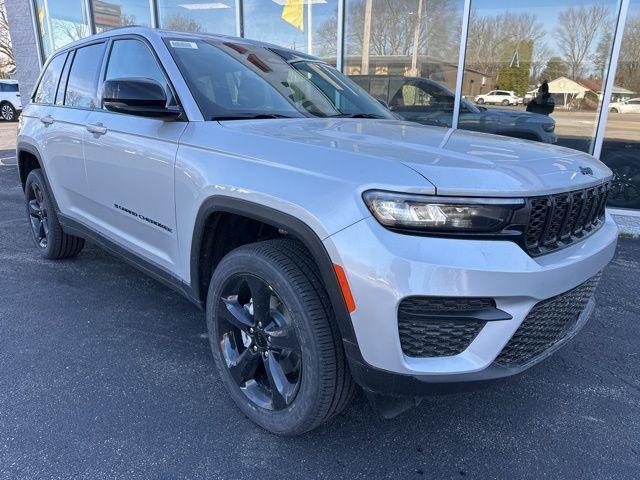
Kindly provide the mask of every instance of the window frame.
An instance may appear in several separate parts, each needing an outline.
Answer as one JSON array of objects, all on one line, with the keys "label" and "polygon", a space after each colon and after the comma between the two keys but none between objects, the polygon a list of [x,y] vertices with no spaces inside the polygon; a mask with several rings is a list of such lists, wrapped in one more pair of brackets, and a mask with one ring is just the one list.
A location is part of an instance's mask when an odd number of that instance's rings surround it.
[{"label": "window frame", "polygon": [[98,76],[98,80],[95,93],[97,98],[99,99],[98,93],[100,90],[100,73],[104,65],[106,49],[108,48],[108,39],[102,38],[75,46],[69,50],[73,50],[73,57],[66,78],[62,105],[54,105],[56,106],[80,110],[94,111],[96,108],[85,107],[66,104],[68,84],[76,58],[78,50],[87,47],[98,44],[105,44],[105,45],[100,62],[100,66]]},{"label": "window frame", "polygon": [[[67,63],[70,49],[66,49],[58,53],[53,54],[48,60],[41,70],[39,77],[34,87],[30,97],[30,103],[35,105],[46,106],[56,106],[55,101],[60,84],[61,79],[64,73],[65,67]],[[46,72],[49,67],[55,58],[62,56],[63,55],[65,56],[60,75],[58,77],[56,84],[54,98],[54,103],[50,103],[38,102],[35,100],[36,96],[44,78]]]}]

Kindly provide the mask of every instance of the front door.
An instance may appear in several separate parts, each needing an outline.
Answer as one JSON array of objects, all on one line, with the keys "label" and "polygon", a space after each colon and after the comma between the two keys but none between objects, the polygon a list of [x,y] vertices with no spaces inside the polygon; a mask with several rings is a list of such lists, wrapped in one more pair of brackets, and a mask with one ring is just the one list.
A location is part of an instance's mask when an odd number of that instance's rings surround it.
[{"label": "front door", "polygon": [[[91,113],[88,119],[85,136],[85,161],[89,191],[91,201],[89,206],[94,228],[112,240],[158,266],[173,271],[178,260],[178,251],[174,197],[174,166],[179,139],[187,124],[183,121],[172,121],[115,113],[99,108]],[[139,38],[124,37],[113,40],[108,47],[110,51],[104,73],[104,79],[127,78],[146,78],[155,80],[165,87],[170,102],[176,102],[175,97],[164,72],[149,45]]]}]

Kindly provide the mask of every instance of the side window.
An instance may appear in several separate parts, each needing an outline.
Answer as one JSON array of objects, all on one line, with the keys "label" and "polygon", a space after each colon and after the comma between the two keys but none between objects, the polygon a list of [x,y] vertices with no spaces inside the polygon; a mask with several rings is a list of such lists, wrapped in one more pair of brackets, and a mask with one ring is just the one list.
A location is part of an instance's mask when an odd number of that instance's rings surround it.
[{"label": "side window", "polygon": [[105,44],[99,43],[76,49],[75,57],[69,75],[65,97],[65,105],[74,107],[93,108],[97,105],[97,85]]},{"label": "side window", "polygon": [[61,72],[63,68],[66,56],[66,53],[54,57],[49,63],[42,77],[33,99],[35,103],[52,104],[55,100],[56,91]]},{"label": "side window", "polygon": [[141,41],[133,39],[114,40],[109,59],[105,80],[121,78],[145,78],[154,80],[164,87],[168,99],[170,99],[169,104],[175,104],[172,93],[165,75],[149,47]]},{"label": "side window", "polygon": [[61,76],[55,99],[55,105],[64,105],[65,93],[67,83],[70,69],[75,55],[75,51],[70,51],[64,66]]}]

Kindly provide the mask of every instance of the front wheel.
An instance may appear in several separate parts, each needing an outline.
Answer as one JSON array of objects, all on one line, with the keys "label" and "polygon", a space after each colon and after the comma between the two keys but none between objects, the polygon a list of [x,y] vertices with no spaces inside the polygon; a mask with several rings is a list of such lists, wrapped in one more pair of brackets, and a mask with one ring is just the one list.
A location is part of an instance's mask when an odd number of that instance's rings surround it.
[{"label": "front wheel", "polygon": [[4,102],[0,106],[0,117],[5,121],[15,121],[17,118],[17,113],[14,107],[9,103]]},{"label": "front wheel", "polygon": [[505,106],[511,105],[510,104],[509,100],[505,99],[504,100],[503,99],[501,103],[504,107]]},{"label": "front wheel", "polygon": [[485,101],[483,98],[478,98],[476,101],[477,104],[482,105],[486,102]]},{"label": "front wheel", "polygon": [[208,293],[206,314],[210,342],[217,369],[228,392],[240,410],[254,422],[273,433],[284,435],[296,435],[309,431],[332,418],[346,407],[353,395],[355,387],[349,372],[333,312],[315,265],[305,248],[296,241],[277,239],[240,247],[223,258],[213,273]]}]

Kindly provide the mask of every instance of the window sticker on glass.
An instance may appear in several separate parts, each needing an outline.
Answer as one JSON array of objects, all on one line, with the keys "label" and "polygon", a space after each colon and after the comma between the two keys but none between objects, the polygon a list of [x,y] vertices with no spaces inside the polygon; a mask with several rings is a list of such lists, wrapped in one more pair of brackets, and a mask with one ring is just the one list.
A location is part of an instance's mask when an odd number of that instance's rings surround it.
[{"label": "window sticker on glass", "polygon": [[194,42],[170,40],[170,45],[175,48],[177,48],[198,49],[198,45]]}]

